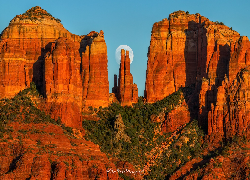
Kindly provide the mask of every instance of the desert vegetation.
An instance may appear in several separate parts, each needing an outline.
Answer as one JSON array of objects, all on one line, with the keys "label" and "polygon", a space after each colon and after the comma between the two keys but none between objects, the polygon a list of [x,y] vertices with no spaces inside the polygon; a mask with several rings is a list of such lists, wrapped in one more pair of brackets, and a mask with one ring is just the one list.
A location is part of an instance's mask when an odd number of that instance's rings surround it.
[{"label": "desert vegetation", "polygon": [[20,16],[17,16],[21,19],[23,19],[27,18],[33,21],[34,20],[38,20],[40,18],[44,19],[45,18],[51,18],[49,19],[54,20],[58,22],[59,24],[61,21],[61,20],[57,18],[54,18],[51,14],[46,11],[42,9],[40,8],[42,7],[36,6],[28,10]]},{"label": "desert vegetation", "polygon": [[[144,104],[141,96],[138,102],[131,107],[126,106],[122,107],[120,104],[114,103],[107,108],[100,109],[97,113],[101,120],[97,121],[89,121],[87,120],[83,121],[83,126],[87,131],[86,137],[90,140],[100,145],[101,150],[112,156],[119,158],[121,160],[130,162],[136,167],[142,170],[149,160],[149,158],[156,147],[161,147],[164,143],[169,147],[161,153],[161,155],[154,160],[155,164],[150,167],[150,174],[144,177],[151,179],[158,178],[158,179],[165,178],[165,176],[172,174],[176,169],[194,157],[199,155],[201,150],[204,133],[198,126],[198,122],[195,120],[183,128],[178,136],[172,138],[171,133],[162,133],[164,134],[154,133],[161,123],[152,121],[152,115],[158,115],[162,112],[168,113],[176,106],[178,105],[181,100],[182,96],[181,96],[183,89],[174,93],[160,101],[152,104]],[[124,138],[117,141],[115,137],[118,130],[114,127],[116,123],[118,114],[120,114],[125,126],[125,134],[130,138],[129,142]]]}]

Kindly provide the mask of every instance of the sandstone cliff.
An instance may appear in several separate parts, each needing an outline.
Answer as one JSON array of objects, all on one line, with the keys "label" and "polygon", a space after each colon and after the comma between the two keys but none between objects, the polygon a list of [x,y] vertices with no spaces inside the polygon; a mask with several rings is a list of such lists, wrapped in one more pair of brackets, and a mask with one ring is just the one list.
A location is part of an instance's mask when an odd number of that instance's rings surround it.
[{"label": "sandstone cliff", "polygon": [[[148,55],[148,60],[146,76],[145,95],[147,102],[151,103],[161,99],[176,91],[181,87],[196,86],[192,96],[187,103],[191,112],[192,118],[198,119],[200,124],[210,135],[217,131],[222,136],[233,135],[245,131],[248,123],[248,99],[244,100],[246,90],[241,90],[236,84],[248,87],[244,78],[239,76],[240,72],[249,65],[249,51],[250,43],[247,37],[242,37],[235,31],[221,23],[217,22],[213,22],[199,14],[190,14],[183,11],[178,11],[169,15],[169,18],[156,23],[153,25],[150,45]],[[232,95],[233,91],[238,91],[240,93]],[[245,105],[244,109],[237,104]],[[243,73],[245,78],[247,73]],[[241,94],[241,98],[238,98],[239,94]]]},{"label": "sandstone cliff", "polygon": [[104,38],[104,34],[101,29],[100,33],[93,32],[93,31],[86,36],[81,40],[81,45],[80,52],[82,52],[82,63],[81,70],[82,68],[83,86],[83,94],[84,106],[88,107],[89,106],[97,107],[102,106],[108,106],[109,100],[109,89],[108,72],[107,61],[108,63],[107,56],[107,47]]},{"label": "sandstone cliff", "polygon": [[212,22],[199,14],[189,14],[182,11],[178,11],[169,15],[169,18],[156,23],[153,25],[150,45],[148,55],[148,60],[146,78],[146,85],[145,94],[148,102],[154,102],[161,99],[182,87],[196,83],[196,80],[209,77],[213,82],[213,84],[220,84],[227,72],[227,67],[229,63],[230,55],[230,46],[236,42],[241,36],[235,31],[228,28],[227,26]]},{"label": "sandstone cliff", "polygon": [[211,110],[208,115],[208,135],[209,135],[218,139],[218,135],[224,136],[227,138],[233,137],[235,135],[244,135],[249,137],[250,115],[250,110],[249,95],[250,85],[249,81],[250,73],[250,67],[248,66],[240,71],[232,82],[231,85],[227,78],[223,81],[222,86],[218,87],[217,99],[216,103],[211,105]]},{"label": "sandstone cliff", "polygon": [[18,15],[12,19],[8,27],[2,33],[0,41],[0,98],[12,97],[20,91],[30,86],[30,82],[35,82],[36,86],[47,102],[47,112],[51,114],[54,118],[60,117],[65,124],[74,127],[78,127],[81,123],[80,113],[82,109],[91,106],[96,107],[103,106],[107,106],[109,102],[109,87],[107,65],[107,49],[102,30],[98,33],[93,31],[85,36],[81,36],[75,35],[66,30],[60,22],[60,20],[55,18],[49,13],[37,6],[27,11],[22,15]]},{"label": "sandstone cliff", "polygon": [[[0,179],[118,179],[117,167],[123,169],[126,175],[136,178],[141,179],[141,172],[130,174],[137,169],[126,161],[115,164],[111,161],[118,161],[107,157],[100,149],[98,145],[84,139],[83,135],[92,132],[92,141],[101,145],[102,150],[106,148],[107,152],[122,152],[120,156],[113,154],[113,156],[133,162],[135,166],[141,163],[145,165],[144,178],[155,179],[154,175],[159,175],[163,179],[203,178],[212,179],[216,176],[227,179],[246,179],[249,175],[249,142],[250,110],[249,95],[250,85],[249,81],[250,73],[250,43],[247,37],[241,36],[237,32],[218,22],[212,22],[199,14],[191,15],[187,12],[179,11],[170,14],[169,18],[154,24],[151,39],[148,55],[145,96],[148,103],[159,101],[153,105],[148,104],[141,99],[134,107],[124,109],[116,104],[106,109],[99,108],[100,117],[95,116],[96,110],[90,115],[81,116],[81,112],[90,106],[96,107],[106,106],[112,102],[120,101],[123,106],[137,102],[138,96],[137,86],[133,82],[133,77],[130,71],[130,64],[129,53],[122,50],[118,84],[116,75],[113,93],[108,93],[107,49],[103,31],[98,32],[92,31],[88,35],[78,36],[70,33],[62,26],[61,22],[39,7],[33,7],[25,13],[14,18],[0,36],[0,163]],[[36,84],[41,96],[33,97],[31,92],[23,96],[27,89],[12,99],[3,99],[13,96],[22,90],[30,86],[31,81]],[[120,123],[116,121],[112,124],[113,115],[120,111],[124,111],[124,122]],[[179,89],[183,89],[184,95],[183,99],[178,95],[168,96]],[[87,126],[82,130],[82,118],[86,119]],[[64,124],[55,121],[59,116]],[[243,136],[240,140],[235,139],[238,135]],[[206,131],[206,137],[199,127]],[[167,96],[168,100],[160,102]],[[121,133],[126,137],[121,139]],[[199,121],[192,121],[195,117]],[[76,128],[72,129],[64,125]]]},{"label": "sandstone cliff", "polygon": [[2,32],[1,41],[1,68],[0,95],[1,98],[6,97],[12,97],[21,90],[29,86],[30,82],[34,81],[38,87],[41,92],[43,91],[43,71],[42,73],[43,65],[43,58],[50,44],[60,37],[66,37],[71,39],[74,41],[80,41],[80,36],[72,34],[66,30],[60,22],[44,10],[37,6],[26,11],[23,15],[18,15],[12,19],[8,27]]},{"label": "sandstone cliff", "polygon": [[62,121],[68,126],[75,127],[79,127],[81,124],[80,114],[82,105],[82,80],[80,72],[80,68],[81,60],[79,53],[80,44],[65,38],[59,38],[56,43],[52,43],[52,47],[51,52],[49,52],[45,55],[44,64],[44,79],[45,95],[47,103],[47,107],[50,108],[50,113],[54,118],[61,117]]}]

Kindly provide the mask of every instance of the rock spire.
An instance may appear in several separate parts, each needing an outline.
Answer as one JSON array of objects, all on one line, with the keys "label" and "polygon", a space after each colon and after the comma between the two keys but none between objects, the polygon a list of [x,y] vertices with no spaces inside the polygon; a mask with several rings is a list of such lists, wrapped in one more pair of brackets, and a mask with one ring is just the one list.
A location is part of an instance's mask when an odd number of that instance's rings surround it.
[{"label": "rock spire", "polygon": [[[133,104],[131,103],[136,103],[138,100],[138,89],[136,84],[134,83],[133,82],[133,77],[131,73],[130,72],[130,64],[129,51],[126,51],[126,54],[124,49],[121,49],[121,60],[120,64],[119,75],[117,91],[116,96],[117,98],[120,102],[122,106],[128,105],[129,106]],[[112,89],[115,91],[116,86]]]}]

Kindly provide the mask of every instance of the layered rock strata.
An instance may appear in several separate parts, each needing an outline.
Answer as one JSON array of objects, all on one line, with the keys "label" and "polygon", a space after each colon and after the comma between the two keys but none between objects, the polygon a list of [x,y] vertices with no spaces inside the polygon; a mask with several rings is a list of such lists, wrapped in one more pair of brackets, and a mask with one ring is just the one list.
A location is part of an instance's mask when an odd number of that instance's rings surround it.
[{"label": "layered rock strata", "polygon": [[[138,100],[138,89],[136,84],[134,83],[133,82],[133,77],[131,73],[130,72],[130,64],[129,51],[126,51],[126,55],[124,49],[122,49],[121,52],[121,60],[119,72],[118,86],[117,89],[117,98],[120,102],[122,106],[128,105],[129,106],[133,104],[131,103],[136,103]],[[113,87],[114,91],[115,91],[116,87]]]},{"label": "layered rock strata", "polygon": [[65,124],[74,127],[78,127],[81,123],[80,113],[82,109],[91,106],[95,107],[108,106],[109,100],[109,88],[107,64],[107,47],[104,38],[103,30],[98,33],[94,31],[84,36],[80,36],[72,34],[65,29],[58,19],[52,17],[49,13],[37,6],[32,8],[21,15],[18,15],[12,19],[8,27],[2,32],[0,42],[0,98],[11,97],[29,86],[31,82],[35,82],[36,86],[47,102],[47,112],[51,114],[54,118],[60,117]]},{"label": "layered rock strata", "polygon": [[86,107],[91,106],[95,107],[104,106],[108,106],[109,100],[109,89],[108,72],[107,61],[108,63],[107,56],[107,47],[104,38],[104,34],[102,30],[98,33],[93,31],[86,36],[81,40],[81,46],[80,50],[82,59],[81,66],[82,71],[83,83],[83,101],[84,99],[83,105]]},{"label": "layered rock strata", "polygon": [[21,15],[17,15],[16,17],[12,19],[8,27],[2,32],[0,44],[1,53],[0,56],[1,59],[0,64],[1,68],[0,73],[1,78],[0,83],[0,97],[13,97],[15,94],[29,86],[31,81],[35,82],[41,93],[43,90],[43,58],[45,54],[48,50],[49,45],[60,37],[66,37],[75,41],[80,41],[81,37],[76,35],[72,34],[64,28],[59,19],[52,17],[49,13],[37,6],[32,8]]},{"label": "layered rock strata", "polygon": [[249,136],[248,132],[247,134],[249,123],[249,100],[248,96],[249,86],[248,82],[249,70],[249,59],[250,43],[247,37],[240,37],[236,42],[231,44],[230,51],[230,57],[228,65],[228,71],[223,80],[221,84],[215,85],[211,83],[211,79],[206,79],[208,80],[202,82],[202,86],[200,96],[200,102],[203,101],[200,104],[200,109],[202,108],[200,113],[199,120],[207,122],[208,134],[218,140],[224,137],[228,139],[229,138],[235,135],[245,135]]},{"label": "layered rock strata", "polygon": [[64,123],[68,126],[75,127],[79,127],[81,124],[80,114],[82,105],[82,79],[80,71],[81,57],[80,59],[79,52],[80,44],[72,41],[66,38],[59,38],[56,43],[52,43],[52,47],[51,51],[47,53],[45,57],[44,68],[44,79],[45,95],[48,107],[53,118],[61,117],[63,123]]},{"label": "layered rock strata", "polygon": [[235,78],[231,84],[227,78],[223,81],[222,86],[218,87],[217,100],[215,104],[211,104],[211,109],[208,114],[208,135],[213,136],[217,139],[224,137],[229,138],[233,137],[235,135],[244,135],[249,137],[250,117],[250,97],[249,93],[250,89],[250,84],[249,80],[250,76],[250,67],[248,66],[240,71]]},{"label": "layered rock strata", "polygon": [[228,73],[227,68],[229,64],[230,54],[230,48],[240,37],[239,33],[229,28],[221,23],[212,22],[199,14],[189,14],[182,11],[178,11],[169,15],[169,18],[156,23],[153,25],[150,45],[148,55],[148,60],[146,76],[146,80],[145,97],[147,98],[147,102],[154,102],[162,99],[182,87],[192,85],[203,78],[210,78],[213,84],[221,84],[225,74]]},{"label": "layered rock strata", "polygon": [[216,134],[217,137],[230,137],[247,131],[248,123],[248,110],[249,112],[247,93],[248,86],[247,75],[250,57],[250,43],[247,37],[242,36],[238,33],[222,23],[216,22],[212,22],[199,14],[190,14],[183,11],[178,11],[168,15],[170,17],[154,24],[152,31],[151,40],[148,55],[148,60],[146,76],[145,95],[147,102],[151,103],[160,100],[179,89],[180,87],[195,86],[195,91],[187,103],[191,109],[196,111],[191,113],[194,118],[198,118],[200,126],[204,128],[209,135]]},{"label": "layered rock strata", "polygon": [[[51,180],[49,179],[57,180],[66,179],[68,180],[73,179],[78,180],[97,179],[112,179],[117,180],[119,178],[115,164],[111,162],[103,152],[101,152],[99,146],[89,141],[83,139],[76,134],[74,135],[65,133],[62,128],[56,125],[42,123],[36,124],[31,124],[14,122],[8,125],[13,128],[12,133],[4,137],[6,142],[1,142],[0,147],[1,151],[0,152],[1,156],[0,160],[1,164],[0,175],[0,179],[36,179]],[[9,136],[13,137],[13,140],[6,139]],[[27,132],[24,134],[19,132]],[[78,135],[82,133],[79,132]]]}]

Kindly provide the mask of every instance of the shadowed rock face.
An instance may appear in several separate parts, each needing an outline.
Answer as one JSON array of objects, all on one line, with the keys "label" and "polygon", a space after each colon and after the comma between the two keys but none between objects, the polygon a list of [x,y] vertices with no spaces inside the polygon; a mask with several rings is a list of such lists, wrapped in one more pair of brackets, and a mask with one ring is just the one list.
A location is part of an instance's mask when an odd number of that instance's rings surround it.
[{"label": "shadowed rock face", "polygon": [[[99,33],[91,33],[83,38],[81,44],[66,38],[59,38],[56,42],[51,44],[51,50],[46,54],[45,59],[44,79],[45,95],[49,106],[53,105],[58,107],[52,113],[55,117],[60,116],[63,122],[72,127],[77,127],[81,126],[80,112],[82,108],[91,106],[96,107],[103,106],[107,106],[109,102],[107,63],[107,57],[106,46],[102,31]],[[95,52],[96,48],[99,49],[99,54]],[[70,120],[74,118],[74,123]],[[80,57],[79,50],[82,55]],[[88,40],[90,42],[84,42]]]},{"label": "shadowed rock face", "polygon": [[114,86],[116,87],[113,88],[114,92],[117,91],[116,95],[122,106],[128,105],[129,106],[130,106],[138,101],[138,89],[136,84],[134,83],[133,82],[133,77],[131,73],[130,72],[130,64],[129,51],[126,51],[126,55],[124,49],[122,49],[121,52],[121,60],[119,72],[118,87]]},{"label": "shadowed rock face", "polygon": [[[250,43],[247,37],[242,37],[235,31],[220,23],[211,21],[197,13],[190,15],[182,11],[178,11],[169,15],[169,18],[156,23],[153,25],[150,45],[148,55],[148,61],[146,74],[145,95],[147,102],[151,103],[161,99],[176,91],[181,87],[195,85],[195,90],[191,98],[186,104],[195,112],[191,112],[192,118],[198,119],[201,126],[210,134],[214,132],[218,132],[227,138],[229,134],[233,135],[237,132],[245,130],[248,125],[248,100],[243,100],[247,95],[245,90],[241,90],[236,84],[242,84],[242,86],[247,87],[246,81],[239,76],[241,70],[249,66],[250,60],[249,50]],[[246,77],[246,71],[242,74]],[[235,92],[233,96],[231,92]]]},{"label": "shadowed rock face", "polygon": [[83,108],[90,106],[96,107],[103,106],[107,106],[109,102],[109,87],[107,65],[107,49],[102,30],[100,33],[94,31],[85,36],[80,36],[72,34],[64,28],[59,19],[52,17],[49,13],[37,6],[12,19],[8,27],[3,32],[0,41],[0,98],[8,97],[12,97],[20,91],[30,86],[30,82],[34,81],[40,93],[46,98],[48,107],[47,108],[51,115],[56,118],[60,117],[65,124],[74,127],[80,125],[81,121],[80,113]]},{"label": "shadowed rock face", "polygon": [[[227,74],[224,74],[224,78],[215,78],[215,82],[209,78],[202,82],[200,93],[200,107],[199,120],[207,129],[210,136],[218,140],[224,137],[229,138],[235,135],[245,135],[250,136],[247,132],[250,124],[249,121],[249,100],[248,96],[249,86],[248,80],[249,72],[249,59],[250,43],[247,37],[240,37],[235,43],[231,43],[230,50],[230,56],[228,60],[228,64],[226,70]],[[223,70],[221,67],[217,72],[222,72]]]},{"label": "shadowed rock face", "polygon": [[[24,14],[16,16],[0,36],[0,98],[11,97],[20,91],[30,86],[30,82],[34,81],[43,97],[36,97],[38,107],[57,120],[59,116],[64,124],[79,129],[72,129],[72,132],[67,132],[64,126],[47,123],[24,123],[25,119],[8,122],[6,131],[1,138],[0,149],[0,179],[119,179],[117,169],[121,168],[135,171],[134,167],[127,162],[113,163],[114,159],[108,157],[100,150],[99,146],[83,139],[84,131],[81,127],[81,109],[91,106],[97,107],[104,106],[117,101],[116,96],[123,106],[137,102],[138,96],[137,87],[130,72],[130,61],[128,52],[122,50],[118,86],[116,82],[112,95],[108,93],[107,49],[102,30],[98,33],[94,31],[85,36],[74,35],[67,31],[58,20],[39,7],[33,7]],[[154,24],[148,56],[148,64],[145,95],[149,103],[162,99],[182,87],[186,86],[195,87],[194,92],[188,98],[187,103],[182,96],[177,106],[170,112],[151,116],[151,120],[160,124],[154,129],[154,134],[172,133],[169,140],[159,148],[159,154],[184,132],[180,130],[194,117],[198,118],[200,124],[207,132],[211,147],[223,138],[229,139],[235,135],[246,135],[249,140],[250,114],[249,92],[250,88],[250,54],[250,43],[247,37],[242,37],[236,32],[221,24],[212,22],[198,14],[190,15],[182,11],[171,13],[169,18]],[[201,156],[197,156],[181,166],[168,179],[181,179],[187,176],[194,179],[200,179],[200,172],[205,177],[213,179],[215,175],[220,177],[246,179],[245,174],[249,176],[249,157],[244,156],[249,154],[249,141],[247,147],[227,157],[206,158],[209,148]],[[115,141],[123,140],[130,143],[133,139],[126,133],[124,123],[120,114],[114,123],[115,135]],[[99,118],[91,115],[88,119],[98,121]],[[152,153],[153,157],[146,166],[150,167],[151,160],[158,156]],[[186,143],[190,140],[183,135],[183,139]],[[28,117],[18,112],[21,118]],[[221,167],[216,167],[217,162],[221,162]],[[204,169],[199,170],[201,165],[206,165]],[[2,132],[5,125],[0,124]],[[136,173],[134,178],[141,179]],[[19,108],[20,112],[26,108]]]}]

